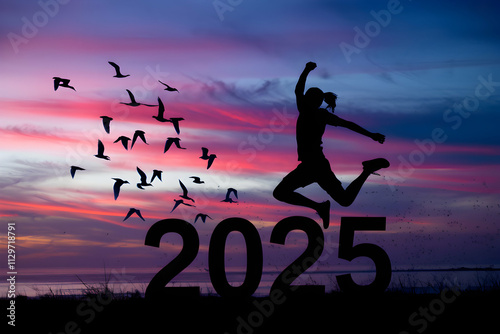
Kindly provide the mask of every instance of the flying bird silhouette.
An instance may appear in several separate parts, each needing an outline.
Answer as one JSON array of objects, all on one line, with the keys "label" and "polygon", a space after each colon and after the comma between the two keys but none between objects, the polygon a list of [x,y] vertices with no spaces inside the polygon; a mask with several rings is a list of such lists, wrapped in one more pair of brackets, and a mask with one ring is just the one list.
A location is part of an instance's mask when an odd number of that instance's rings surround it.
[{"label": "flying bird silhouette", "polygon": [[180,134],[179,121],[181,121],[185,119],[183,118],[178,117],[176,118],[170,118],[166,121],[173,123],[174,128],[177,134]]},{"label": "flying bird silhouette", "polygon": [[116,143],[119,141],[121,141],[122,144],[125,149],[128,150],[128,143],[131,139],[125,136],[121,136],[117,138],[118,139],[113,142]]},{"label": "flying bird silhouette", "polygon": [[104,154],[104,146],[101,140],[98,140],[98,152],[95,156],[94,154],[95,157],[107,160],[110,160],[110,157],[105,155]]},{"label": "flying bird silhouette", "polygon": [[153,173],[150,183],[154,182],[152,181],[157,177],[161,182],[162,180],[162,171],[160,170],[155,170],[157,169],[153,170]]},{"label": "flying bird silhouette", "polygon": [[116,63],[109,61],[108,62],[109,64],[114,67],[116,74],[112,77],[120,78],[124,78],[130,76],[129,74],[125,75],[123,75],[120,71],[120,67]]},{"label": "flying bird silhouette", "polygon": [[109,135],[110,131],[110,121],[114,119],[108,116],[100,116],[101,119],[102,117],[103,123],[103,125],[105,130]]},{"label": "flying bird silhouette", "polygon": [[175,91],[180,92],[177,89],[170,86],[164,83],[159,80],[158,81],[166,87],[164,90],[171,91],[171,92]]},{"label": "flying bird silhouette", "polygon": [[134,208],[130,208],[129,211],[126,216],[123,220],[124,221],[128,219],[132,214],[136,213],[138,217],[142,219],[144,222],[145,220],[142,216],[140,210]]},{"label": "flying bird silhouette", "polygon": [[71,166],[70,168],[70,172],[73,179],[75,175],[75,173],[78,169],[79,170],[84,170],[86,169],[76,166]]},{"label": "flying bird silhouette", "polygon": [[141,181],[140,183],[137,183],[137,187],[143,190],[144,190],[143,186],[152,186],[152,184],[151,183],[147,183],[147,178],[145,173],[138,167],[136,167],[138,173],[139,173]]},{"label": "flying bird silhouette", "polygon": [[228,188],[227,190],[225,199],[220,202],[238,203],[235,201],[230,197],[231,193],[232,192],[233,192],[235,197],[238,199],[237,192],[237,190],[233,188]]},{"label": "flying bird silhouette", "polygon": [[114,193],[114,198],[115,200],[118,198],[121,186],[124,184],[129,184],[129,182],[125,180],[123,180],[119,178],[111,178],[116,181],[115,182],[113,187]]},{"label": "flying bird silhouette", "polygon": [[191,204],[185,203],[184,202],[181,198],[181,200],[178,200],[174,199],[175,204],[173,208],[170,213],[172,212],[181,204],[188,206],[195,207],[195,206]]},{"label": "flying bird silhouette", "polygon": [[179,180],[179,183],[183,191],[183,194],[179,196],[187,200],[191,200],[192,202],[196,202],[192,198],[188,196],[188,191],[184,184]]},{"label": "flying bird silhouette", "polygon": [[211,217],[206,214],[199,213],[195,218],[194,222],[195,224],[199,217],[200,219],[201,217],[202,222],[205,223],[207,217],[211,219],[212,219]]},{"label": "flying bird silhouette", "polygon": [[132,141],[131,148],[132,149],[138,137],[146,144],[149,145],[146,141],[145,136],[145,132],[141,130],[136,130],[133,137]]},{"label": "flying bird silhouette", "polygon": [[177,117],[166,119],[164,116],[165,109],[161,99],[158,96],[158,113],[157,115],[153,115],[152,118],[155,118],[157,121],[162,122],[168,122],[173,123],[174,128],[177,134],[180,134],[179,121],[184,120],[183,118]]},{"label": "flying bird silhouette", "polygon": [[201,184],[206,183],[199,178],[201,177],[194,176],[189,177],[194,179],[193,182],[194,183]]},{"label": "flying bird silhouette", "polygon": [[72,89],[76,91],[76,89],[72,86],[69,85],[70,79],[65,79],[58,77],[53,77],[54,83],[54,90],[55,92],[58,88],[59,87],[64,87]]},{"label": "flying bird silhouette", "polygon": [[159,96],[158,99],[158,115],[153,115],[152,118],[154,118],[160,122],[169,122],[167,121],[169,120],[164,118],[164,113],[165,109],[163,104]]},{"label": "flying bird silhouette", "polygon": [[127,92],[131,101],[130,103],[121,102],[119,103],[131,106],[138,106],[142,105],[151,107],[155,107],[157,105],[152,105],[140,103],[136,102],[135,98],[131,91],[127,89],[126,90]]},{"label": "flying bird silhouette", "polygon": [[202,147],[202,155],[199,159],[208,160],[207,168],[208,170],[211,166],[214,160],[217,156],[214,154],[212,154],[208,155],[208,148]]},{"label": "flying bird silhouette", "polygon": [[180,149],[187,149],[182,147],[181,148],[179,141],[180,143],[180,138],[178,138],[168,137],[166,142],[165,145],[164,149],[164,153],[168,151],[172,144],[175,143],[175,146]]}]

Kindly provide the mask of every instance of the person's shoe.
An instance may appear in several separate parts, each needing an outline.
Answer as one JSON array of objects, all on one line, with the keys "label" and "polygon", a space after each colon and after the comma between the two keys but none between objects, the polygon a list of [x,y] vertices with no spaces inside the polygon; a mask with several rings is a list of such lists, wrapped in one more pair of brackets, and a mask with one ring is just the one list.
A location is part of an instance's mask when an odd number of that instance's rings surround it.
[{"label": "person's shoe", "polygon": [[378,174],[374,173],[376,171],[383,168],[388,168],[390,165],[389,161],[383,158],[376,158],[378,159],[374,159],[362,162],[363,168],[364,170],[376,175]]},{"label": "person's shoe", "polygon": [[330,201],[328,200],[326,201],[321,203],[320,206],[319,210],[317,210],[317,212],[320,217],[323,221],[323,225],[324,229],[327,229],[329,227],[330,209]]}]

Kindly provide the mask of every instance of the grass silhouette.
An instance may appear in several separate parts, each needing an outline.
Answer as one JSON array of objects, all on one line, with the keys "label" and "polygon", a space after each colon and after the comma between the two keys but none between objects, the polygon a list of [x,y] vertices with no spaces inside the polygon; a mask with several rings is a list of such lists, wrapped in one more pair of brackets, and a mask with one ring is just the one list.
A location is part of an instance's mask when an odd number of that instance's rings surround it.
[{"label": "grass silhouette", "polygon": [[[289,296],[281,305],[274,305],[272,312],[261,305],[269,305],[270,297],[254,297],[243,300],[227,300],[214,295],[184,298],[170,297],[154,302],[145,299],[140,291],[115,291],[107,275],[102,283],[90,284],[80,280],[83,285],[80,295],[71,296],[59,294],[52,290],[47,294],[32,299],[21,295],[16,298],[16,327],[26,331],[43,333],[124,333],[168,332],[194,333],[199,332],[224,333],[322,333],[326,331],[338,333],[348,332],[353,333],[381,332],[388,333],[399,333],[404,330],[414,334],[419,327],[412,327],[408,318],[421,308],[428,308],[446,286],[432,282],[436,293],[418,293],[394,286],[383,294],[373,295],[354,295],[336,291],[321,295],[305,295]],[[499,309],[497,301],[500,296],[498,279],[483,283],[482,288],[473,290],[463,290],[453,303],[447,304],[444,311],[426,326],[425,333],[466,332],[486,332],[495,325]]]}]

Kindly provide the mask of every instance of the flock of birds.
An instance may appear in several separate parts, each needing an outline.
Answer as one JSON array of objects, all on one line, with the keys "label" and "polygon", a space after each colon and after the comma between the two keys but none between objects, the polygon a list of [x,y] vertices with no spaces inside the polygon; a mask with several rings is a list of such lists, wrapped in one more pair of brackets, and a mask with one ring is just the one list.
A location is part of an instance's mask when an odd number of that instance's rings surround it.
[{"label": "flock of birds", "polygon": [[[179,122],[185,120],[181,117],[177,117],[165,118],[165,108],[159,96],[158,99],[158,104],[154,105],[137,102],[132,92],[126,89],[131,102],[119,102],[123,104],[134,107],[139,106],[158,107],[157,115],[151,116],[159,122],[164,123],[168,122],[173,124],[174,129],[179,136],[180,132]],[[145,132],[141,130],[136,130],[132,138],[121,135],[112,143],[120,142],[125,149],[129,150],[129,142],[131,141],[130,150],[139,138],[145,145],[149,145],[146,140]],[[152,186],[153,181],[157,179],[162,182],[162,171],[154,169],[149,183],[145,172],[138,167],[136,169],[139,175],[140,182],[136,183],[137,188],[144,190],[144,187]],[[174,199],[175,204],[171,211],[171,213],[180,205],[194,207],[195,205],[185,201],[195,202],[195,200],[188,195],[188,190],[181,180],[178,181],[182,192],[179,199]],[[209,154],[209,149],[205,147],[201,147],[202,154],[199,158],[207,161],[207,170],[211,167],[217,157],[215,154]],[[115,201],[119,196],[121,188],[124,184],[130,184],[129,181],[118,178],[111,178],[114,180],[113,191]],[[69,85],[70,80],[58,77],[53,77],[55,92],[60,87],[64,87],[77,91],[74,87]],[[164,154],[170,149],[173,143],[178,149],[187,149],[180,146],[180,138],[176,137],[168,137],[165,143]],[[104,154],[105,150],[104,144],[98,138],[97,148],[97,152],[94,156],[99,159],[110,160],[110,157]],[[237,189],[228,187],[225,198],[220,202],[237,203],[231,196],[233,194],[236,199],[238,199]],[[110,124],[113,118],[108,116],[100,116],[105,132],[110,134]],[[115,70],[114,78],[127,78],[130,74],[122,75],[119,65],[110,61],[108,62]],[[135,214],[144,221],[141,211],[135,208],[130,208],[123,221],[127,220],[131,216]],[[205,224],[206,218],[212,219],[209,215],[202,213],[198,213],[195,218],[194,223],[199,219]],[[71,166],[70,171],[71,177],[74,178],[77,171],[82,171],[86,169],[78,166]],[[158,80],[164,86],[166,91],[179,93],[178,89]],[[199,176],[191,176],[193,183],[198,184],[204,183]]]}]

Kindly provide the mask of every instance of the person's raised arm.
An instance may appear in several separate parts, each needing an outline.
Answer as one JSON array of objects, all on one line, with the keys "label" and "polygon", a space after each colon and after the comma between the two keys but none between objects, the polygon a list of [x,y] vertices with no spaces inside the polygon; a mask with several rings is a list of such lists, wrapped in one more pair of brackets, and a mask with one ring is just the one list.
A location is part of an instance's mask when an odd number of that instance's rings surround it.
[{"label": "person's raised arm", "polygon": [[309,73],[311,71],[315,69],[317,65],[313,62],[308,62],[305,67],[299,78],[295,88],[295,95],[298,97],[302,97],[304,94],[306,80]]},{"label": "person's raised arm", "polygon": [[328,124],[332,125],[339,126],[346,128],[363,135],[368,137],[375,141],[379,142],[379,143],[383,144],[385,140],[385,135],[383,135],[379,133],[373,133],[367,130],[353,122],[347,121],[338,117],[335,118],[337,119],[328,122]]}]

